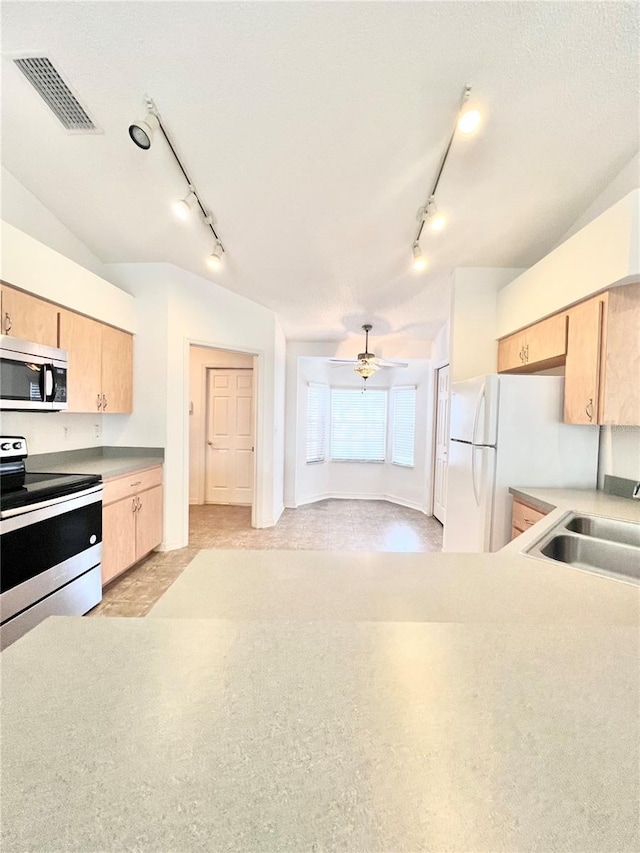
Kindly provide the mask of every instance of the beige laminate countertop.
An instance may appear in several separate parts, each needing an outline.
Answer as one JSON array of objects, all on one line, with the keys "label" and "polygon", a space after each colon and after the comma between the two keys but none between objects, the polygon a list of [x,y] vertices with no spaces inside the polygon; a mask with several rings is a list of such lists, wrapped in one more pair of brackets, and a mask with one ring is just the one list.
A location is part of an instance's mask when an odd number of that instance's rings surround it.
[{"label": "beige laminate countertop", "polygon": [[3,716],[2,853],[24,851],[224,851],[228,853],[364,853],[488,853],[636,853],[640,849],[638,743],[640,695],[639,587],[524,556],[518,552],[570,508],[585,512],[597,504],[618,517],[637,518],[633,502],[536,488],[530,492],[558,507],[519,539],[495,554],[360,553],[297,551],[201,551],[145,619],[50,618],[2,653]]},{"label": "beige laminate countertop", "polygon": [[44,461],[43,457],[38,457],[36,462],[26,462],[29,472],[38,472],[72,474],[97,474],[106,479],[124,475],[132,472],[164,465],[164,456],[145,453],[138,455],[134,453],[124,453],[120,455],[116,452],[103,456],[98,456],[94,453],[83,455],[74,451],[66,459],[64,454],[51,454],[51,460]]}]

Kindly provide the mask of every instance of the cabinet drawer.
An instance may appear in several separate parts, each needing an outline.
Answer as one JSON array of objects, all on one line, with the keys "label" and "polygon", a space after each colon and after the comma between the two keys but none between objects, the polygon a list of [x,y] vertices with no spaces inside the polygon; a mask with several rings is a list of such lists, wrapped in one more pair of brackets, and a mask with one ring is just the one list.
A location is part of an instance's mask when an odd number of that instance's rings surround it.
[{"label": "cabinet drawer", "polygon": [[511,536],[511,541],[512,541],[522,534],[523,531],[515,527],[512,527]]},{"label": "cabinet drawer", "polygon": [[534,509],[514,499],[512,513],[512,527],[522,531],[526,530],[538,521],[544,517],[547,513]]},{"label": "cabinet drawer", "polygon": [[110,479],[104,481],[103,494],[103,505],[107,505],[128,496],[132,496],[140,492],[162,484],[163,470],[161,466],[151,468],[132,472],[128,475]]}]

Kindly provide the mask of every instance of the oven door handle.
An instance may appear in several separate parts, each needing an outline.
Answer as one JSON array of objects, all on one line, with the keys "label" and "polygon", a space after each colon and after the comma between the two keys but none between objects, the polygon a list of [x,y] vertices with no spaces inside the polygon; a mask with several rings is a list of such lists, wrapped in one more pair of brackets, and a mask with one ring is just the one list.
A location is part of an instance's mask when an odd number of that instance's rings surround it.
[{"label": "oven door handle", "polygon": [[103,487],[102,483],[89,487],[88,489],[46,500],[33,504],[2,511],[0,515],[0,535],[11,531],[88,505],[102,501],[102,495]]}]

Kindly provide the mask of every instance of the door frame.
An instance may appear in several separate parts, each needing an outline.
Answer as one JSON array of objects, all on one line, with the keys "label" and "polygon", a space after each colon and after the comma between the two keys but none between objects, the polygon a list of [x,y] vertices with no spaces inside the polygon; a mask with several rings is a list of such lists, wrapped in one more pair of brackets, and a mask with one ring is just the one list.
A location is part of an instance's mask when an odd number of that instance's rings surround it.
[{"label": "door frame", "polygon": [[437,445],[437,427],[438,381],[438,373],[442,368],[451,366],[449,358],[444,358],[434,362],[432,374],[432,411],[431,432],[432,432],[430,457],[431,461],[431,470],[430,485],[428,499],[428,514],[433,517],[434,503],[436,459]]},{"label": "door frame", "polygon": [[199,347],[252,356],[253,360],[254,440],[253,500],[251,506],[251,528],[258,528],[266,526],[261,500],[264,490],[262,468],[260,464],[261,454],[261,440],[264,418],[263,414],[264,398],[263,376],[264,350],[233,346],[197,339],[185,338],[183,352],[183,461],[184,478],[183,483],[183,540],[186,544],[189,540],[189,505],[190,455],[190,433],[189,429],[190,407],[190,375],[191,347]]}]

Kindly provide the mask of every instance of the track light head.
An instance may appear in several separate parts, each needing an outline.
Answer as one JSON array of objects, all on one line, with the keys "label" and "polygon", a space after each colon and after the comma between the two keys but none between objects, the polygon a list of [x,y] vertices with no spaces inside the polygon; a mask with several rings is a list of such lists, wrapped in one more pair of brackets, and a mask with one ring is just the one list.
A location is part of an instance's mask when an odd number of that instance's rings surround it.
[{"label": "track light head", "polygon": [[426,268],[427,262],[421,251],[419,244],[415,242],[412,247],[413,259],[413,269],[417,272],[421,272]]},{"label": "track light head", "polygon": [[145,119],[131,124],[128,129],[129,135],[133,142],[140,148],[147,151],[151,146],[154,132],[158,125],[158,119],[152,112],[148,112]]},{"label": "track light head", "polygon": [[462,112],[459,118],[457,126],[461,133],[468,135],[472,134],[479,128],[481,121],[481,113],[476,109],[467,109]]},{"label": "track light head", "polygon": [[218,242],[217,242],[212,253],[207,256],[206,261],[208,267],[213,270],[216,271],[221,270],[223,262],[222,258],[223,252],[222,245]]},{"label": "track light head", "polygon": [[179,219],[185,221],[191,216],[192,210],[191,204],[192,198],[196,196],[194,192],[191,188],[187,195],[183,199],[174,201],[171,205],[171,208],[175,216]]}]

